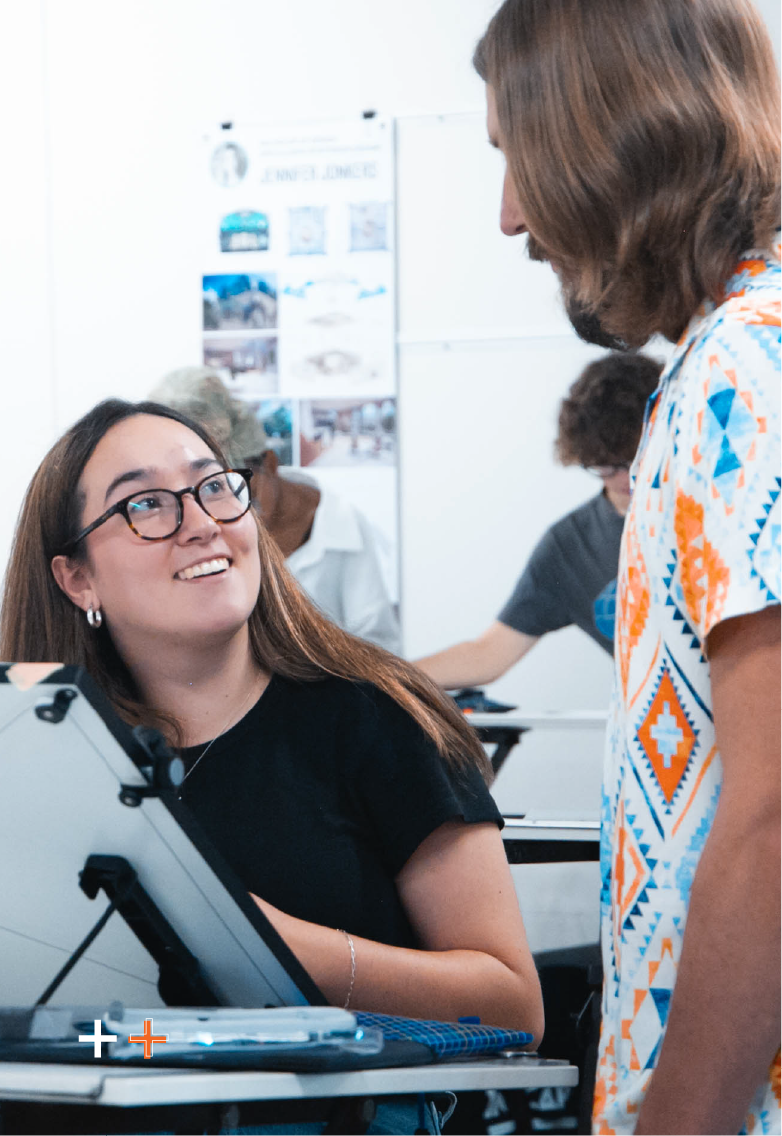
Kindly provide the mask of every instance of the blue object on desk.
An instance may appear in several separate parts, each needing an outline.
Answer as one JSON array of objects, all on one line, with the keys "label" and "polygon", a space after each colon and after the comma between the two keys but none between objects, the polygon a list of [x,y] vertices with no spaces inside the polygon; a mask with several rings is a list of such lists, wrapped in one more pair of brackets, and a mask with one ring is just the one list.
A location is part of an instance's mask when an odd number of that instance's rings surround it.
[{"label": "blue object on desk", "polygon": [[533,1035],[529,1033],[476,1024],[442,1022],[431,1020],[420,1020],[373,1013],[356,1012],[355,1017],[359,1026],[365,1028],[380,1028],[386,1041],[404,1041],[415,1042],[429,1048],[434,1056],[439,1059],[463,1056],[489,1055],[500,1050],[528,1045],[533,1039]]}]

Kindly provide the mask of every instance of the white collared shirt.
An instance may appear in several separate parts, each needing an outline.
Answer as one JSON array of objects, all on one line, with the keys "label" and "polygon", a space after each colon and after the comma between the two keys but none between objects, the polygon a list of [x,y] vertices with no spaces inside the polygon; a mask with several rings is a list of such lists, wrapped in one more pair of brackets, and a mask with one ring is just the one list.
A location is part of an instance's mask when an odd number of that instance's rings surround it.
[{"label": "white collared shirt", "polygon": [[309,539],[286,559],[287,567],[322,612],[345,630],[396,653],[401,649],[399,625],[383,579],[369,522],[356,508],[338,496],[322,489]]}]

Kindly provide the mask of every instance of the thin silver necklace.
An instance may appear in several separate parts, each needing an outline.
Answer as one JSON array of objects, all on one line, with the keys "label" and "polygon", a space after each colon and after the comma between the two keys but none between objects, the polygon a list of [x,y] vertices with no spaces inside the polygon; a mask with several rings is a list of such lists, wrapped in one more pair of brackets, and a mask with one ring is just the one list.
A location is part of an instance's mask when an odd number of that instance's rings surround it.
[{"label": "thin silver necklace", "polygon": [[226,724],[220,732],[212,739],[208,742],[203,750],[191,767],[184,775],[177,794],[179,800],[182,796],[182,790],[184,783],[199,764],[216,741],[225,734],[232,725],[238,723],[242,716],[245,708],[257,689],[257,684],[251,689],[249,694],[238,711],[234,711]]}]

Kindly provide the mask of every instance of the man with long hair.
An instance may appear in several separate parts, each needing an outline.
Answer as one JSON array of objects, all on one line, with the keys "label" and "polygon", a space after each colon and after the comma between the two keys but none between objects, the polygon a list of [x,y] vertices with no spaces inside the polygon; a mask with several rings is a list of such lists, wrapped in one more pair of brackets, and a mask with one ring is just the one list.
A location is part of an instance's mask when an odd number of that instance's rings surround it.
[{"label": "man with long hair", "polygon": [[561,282],[570,318],[581,337],[610,347],[638,347],[658,333],[676,344],[649,411],[634,469],[634,489],[624,529],[617,590],[616,681],[604,776],[602,930],[604,970],[603,1017],[594,1111],[596,1132],[780,1132],[779,1005],[779,700],[780,492],[779,467],[780,275],[778,223],[780,170],[778,77],[766,29],[749,0],[505,0],[476,49],[474,64],[486,83],[489,137],[507,159],[500,226],[507,235],[529,234],[529,255],[550,262]]}]

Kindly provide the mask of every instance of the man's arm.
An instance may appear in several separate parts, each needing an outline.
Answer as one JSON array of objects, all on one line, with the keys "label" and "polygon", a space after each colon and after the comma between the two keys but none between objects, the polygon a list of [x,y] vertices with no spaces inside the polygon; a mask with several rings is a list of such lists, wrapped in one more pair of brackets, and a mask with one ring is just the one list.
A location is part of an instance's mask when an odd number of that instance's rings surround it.
[{"label": "man's arm", "polygon": [[723,785],[714,821],[695,874],[678,975],[659,1061],[639,1116],[637,1133],[739,1133],[753,1095],[766,1078],[779,1043],[780,973],[780,639],[779,606],[761,612],[724,621],[707,637],[716,738],[723,765]]},{"label": "man's arm", "polygon": [[495,681],[516,663],[535,645],[539,637],[531,636],[518,631],[496,620],[483,634],[476,639],[459,643],[442,651],[415,661],[417,665],[438,684],[445,689],[482,685]]}]

